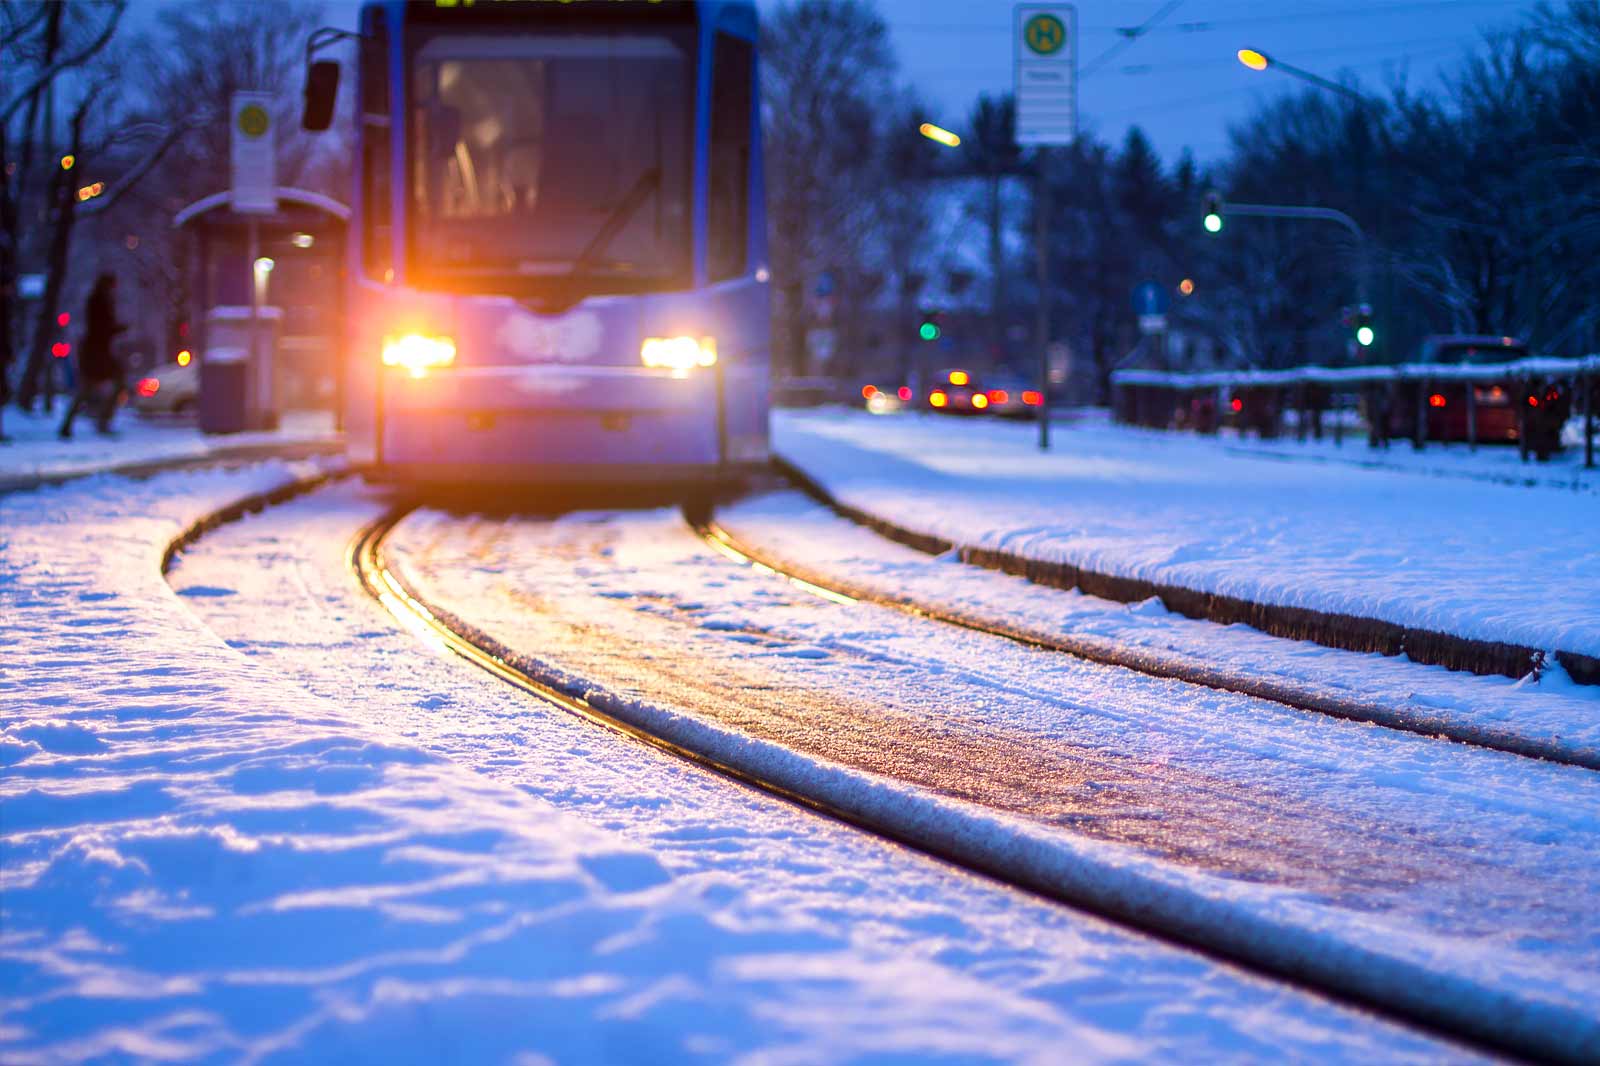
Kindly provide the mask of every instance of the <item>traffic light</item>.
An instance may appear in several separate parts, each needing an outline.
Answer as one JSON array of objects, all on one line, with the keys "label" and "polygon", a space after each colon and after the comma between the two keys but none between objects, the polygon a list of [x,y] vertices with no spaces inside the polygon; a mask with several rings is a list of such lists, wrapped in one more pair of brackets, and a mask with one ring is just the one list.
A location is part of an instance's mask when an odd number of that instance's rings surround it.
[{"label": "traffic light", "polygon": [[1221,196],[1215,192],[1209,192],[1204,195],[1204,207],[1203,220],[1207,232],[1216,233],[1223,228],[1223,202]]},{"label": "traffic light", "polygon": [[1372,311],[1369,305],[1363,304],[1355,309],[1351,317],[1351,324],[1356,342],[1362,347],[1371,347],[1375,341],[1375,331],[1372,324]]},{"label": "traffic light", "polygon": [[924,341],[936,341],[942,336],[942,313],[926,309],[921,313],[918,331],[919,338]]}]

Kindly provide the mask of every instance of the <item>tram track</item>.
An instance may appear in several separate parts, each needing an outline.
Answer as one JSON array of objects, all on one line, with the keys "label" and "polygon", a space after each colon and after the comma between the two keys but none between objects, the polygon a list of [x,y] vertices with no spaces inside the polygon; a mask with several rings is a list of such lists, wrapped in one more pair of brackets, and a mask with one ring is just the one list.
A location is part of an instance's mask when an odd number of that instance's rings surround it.
[{"label": "tram track", "polygon": [[1269,702],[1299,711],[1376,725],[1402,732],[1590,770],[1600,770],[1600,751],[1577,749],[1503,731],[1476,728],[1451,719],[1368,700],[1333,695],[1290,680],[1245,673],[1172,652],[1122,644],[1109,639],[1047,632],[999,618],[932,604],[907,596],[888,595],[867,585],[831,575],[750,544],[718,523],[710,507],[685,507],[684,521],[709,548],[737,563],[756,567],[808,592],[837,603],[867,603],[926,620],[1099,664]]},{"label": "tram track", "polygon": [[[1226,901],[1194,894],[1106,862],[1098,849],[982,811],[906,793],[839,766],[818,775],[815,765],[774,743],[736,734],[670,709],[646,707],[521,653],[429,600],[384,558],[384,542],[412,508],[402,503],[360,531],[350,545],[348,563],[359,586],[403,627],[434,648],[453,654],[515,688],[606,730],[689,762],[726,779],[997,883],[1076,909],[1257,974],[1481,1050],[1537,1061],[1584,1061],[1597,1034],[1592,1021],[1548,1004],[1505,1003],[1502,1010],[1483,1011],[1484,999],[1512,999],[1467,978],[1436,972],[1376,948],[1298,944],[1275,920],[1243,912]],[[1583,1032],[1580,1051],[1563,1039]],[[813,591],[845,596],[819,584]],[[798,583],[809,579],[774,571]]]},{"label": "tram track", "polygon": [[[1588,1062],[1600,1047],[1600,1022],[1577,1009],[1485,983],[1481,977],[1436,968],[1367,938],[1329,940],[1257,901],[1190,885],[1180,876],[1124,862],[1125,850],[1048,827],[1024,824],[980,805],[947,799],[833,763],[819,764],[775,742],[740,733],[671,708],[642,704],[510,648],[429,599],[384,559],[384,542],[415,505],[403,501],[358,531],[347,551],[347,564],[361,590],[421,641],[483,670],[503,683],[613,733],[694,764],[720,777],[1001,885],[1108,920],[1129,931],[1188,949],[1262,977],[1468,1047],[1528,1061]],[[164,567],[212,528],[323,486],[330,478],[319,474],[245,498],[186,529],[165,552]],[[768,568],[798,584],[809,579]],[[844,597],[819,583],[812,591]]]}]

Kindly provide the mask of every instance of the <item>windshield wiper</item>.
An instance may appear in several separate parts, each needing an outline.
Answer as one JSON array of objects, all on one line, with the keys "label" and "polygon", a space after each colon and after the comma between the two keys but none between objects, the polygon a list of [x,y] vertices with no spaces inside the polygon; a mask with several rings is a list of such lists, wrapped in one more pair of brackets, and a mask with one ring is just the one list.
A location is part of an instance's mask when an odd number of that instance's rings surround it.
[{"label": "windshield wiper", "polygon": [[575,260],[567,275],[567,280],[574,280],[587,271],[593,263],[628,222],[648,197],[660,185],[661,173],[660,168],[652,167],[642,172],[630,190],[613,210],[590,243]]}]

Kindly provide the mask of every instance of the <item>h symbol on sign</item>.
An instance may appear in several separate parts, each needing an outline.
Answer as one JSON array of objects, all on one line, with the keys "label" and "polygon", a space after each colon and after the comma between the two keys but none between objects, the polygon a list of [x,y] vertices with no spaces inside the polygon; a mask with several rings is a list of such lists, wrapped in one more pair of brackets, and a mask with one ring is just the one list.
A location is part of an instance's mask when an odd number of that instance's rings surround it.
[{"label": "h symbol on sign", "polygon": [[1059,25],[1052,20],[1039,20],[1034,27],[1035,46],[1043,50],[1051,49],[1059,44]]}]

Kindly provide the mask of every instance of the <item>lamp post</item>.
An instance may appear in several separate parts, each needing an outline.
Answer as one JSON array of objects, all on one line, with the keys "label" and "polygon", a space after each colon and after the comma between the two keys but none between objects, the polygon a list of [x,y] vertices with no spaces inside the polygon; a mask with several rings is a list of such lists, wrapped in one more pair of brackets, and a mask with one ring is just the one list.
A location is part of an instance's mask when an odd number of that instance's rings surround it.
[{"label": "lamp post", "polygon": [[[1372,118],[1379,111],[1379,102],[1362,92],[1271,56],[1257,49],[1241,48],[1236,54],[1240,63],[1251,70],[1259,72],[1275,69],[1324,90],[1344,97],[1354,102]],[[1381,240],[1389,237],[1389,200],[1393,192],[1389,154],[1385,150],[1380,160],[1382,190],[1379,197],[1377,233]],[[1389,313],[1393,303],[1391,286],[1385,285],[1384,312]],[[1370,273],[1372,267],[1370,246],[1366,246],[1364,271]],[[1393,277],[1387,271],[1385,277]]]}]

